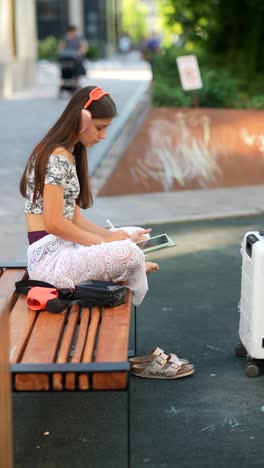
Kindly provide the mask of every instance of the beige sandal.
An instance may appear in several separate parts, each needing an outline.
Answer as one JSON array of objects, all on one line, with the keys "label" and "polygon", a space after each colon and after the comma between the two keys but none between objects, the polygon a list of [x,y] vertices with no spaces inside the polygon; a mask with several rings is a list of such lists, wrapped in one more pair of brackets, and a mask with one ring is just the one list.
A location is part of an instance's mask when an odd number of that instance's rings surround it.
[{"label": "beige sandal", "polygon": [[[164,349],[163,351],[162,349],[158,347],[153,349],[146,355],[144,356],[133,357],[128,360],[132,363],[132,365],[136,364],[147,363],[151,363],[154,359],[163,354],[165,354]],[[167,357],[170,357],[175,363],[179,365],[184,364],[189,364],[189,361],[184,359],[179,358],[176,354],[168,354]]]},{"label": "beige sandal", "polygon": [[161,354],[161,355],[157,357],[150,363],[141,364],[137,364],[133,365],[131,370],[132,374],[137,376],[146,378],[165,379],[174,379],[186,377],[191,375],[194,373],[194,369],[192,365],[188,365],[183,363],[180,365],[174,362],[170,357],[165,354]]}]

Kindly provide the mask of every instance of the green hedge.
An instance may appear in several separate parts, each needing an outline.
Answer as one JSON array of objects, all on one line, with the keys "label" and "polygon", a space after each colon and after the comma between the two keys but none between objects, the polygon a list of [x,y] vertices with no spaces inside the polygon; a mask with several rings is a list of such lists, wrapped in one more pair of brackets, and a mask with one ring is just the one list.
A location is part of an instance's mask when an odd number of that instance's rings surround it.
[{"label": "green hedge", "polygon": [[166,83],[154,82],[152,88],[152,95],[153,105],[156,107],[190,107],[192,104],[192,100],[191,95],[186,93],[179,87],[172,87],[167,85]]},{"label": "green hedge", "polygon": [[261,109],[259,110],[264,109],[264,94],[262,95],[256,95],[250,98],[247,104],[247,106],[248,108]]},{"label": "green hedge", "polygon": [[41,59],[51,60],[53,61],[57,59],[57,52],[58,48],[59,40],[53,36],[48,36],[44,39],[39,41],[38,44],[38,58]]},{"label": "green hedge", "polygon": [[241,100],[241,93],[242,81],[231,76],[227,70],[211,70],[201,69],[201,72],[203,84],[203,88],[197,92],[199,102],[202,107],[227,108],[231,108],[244,107]]},{"label": "green hedge", "polygon": [[[264,109],[264,95],[259,86],[249,88],[247,82],[240,77],[236,76],[228,64],[223,64],[219,58],[212,59],[212,57],[202,55],[198,50],[190,52],[197,56],[200,68],[203,85],[203,89],[195,91],[200,107],[227,108],[251,108]],[[154,82],[152,88],[152,98],[154,107],[176,107],[174,106],[186,107],[190,106],[192,102],[191,92],[187,92],[182,90],[175,57],[189,54],[184,49],[180,49],[176,47],[172,47],[162,51],[160,55],[156,58],[154,72]],[[255,82],[258,83],[258,77]]]},{"label": "green hedge", "polygon": [[100,53],[100,49],[98,45],[96,44],[90,44],[86,56],[87,58],[91,60],[95,60],[99,58],[101,54]]}]

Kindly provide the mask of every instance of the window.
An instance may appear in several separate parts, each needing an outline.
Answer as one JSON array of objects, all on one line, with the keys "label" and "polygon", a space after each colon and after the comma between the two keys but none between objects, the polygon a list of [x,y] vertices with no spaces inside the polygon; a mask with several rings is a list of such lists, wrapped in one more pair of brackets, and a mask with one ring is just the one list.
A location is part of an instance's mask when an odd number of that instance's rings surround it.
[{"label": "window", "polygon": [[50,35],[57,37],[61,37],[65,32],[68,20],[68,15],[67,0],[37,0],[36,4],[38,33],[38,38],[42,39]]}]

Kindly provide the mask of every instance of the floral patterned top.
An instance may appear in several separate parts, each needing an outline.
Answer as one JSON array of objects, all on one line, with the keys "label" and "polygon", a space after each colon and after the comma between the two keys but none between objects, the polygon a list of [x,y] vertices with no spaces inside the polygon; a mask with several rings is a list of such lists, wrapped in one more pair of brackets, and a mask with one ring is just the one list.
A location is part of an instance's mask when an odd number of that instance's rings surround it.
[{"label": "floral patterned top", "polygon": [[[45,179],[44,183],[46,184],[59,186],[64,188],[64,218],[73,219],[76,201],[80,192],[80,187],[75,164],[75,160],[72,164],[67,157],[56,154],[51,154],[47,166]],[[34,184],[34,166],[28,174],[27,193],[25,204],[25,213],[36,214],[43,214],[43,198],[41,195],[33,204]]]}]

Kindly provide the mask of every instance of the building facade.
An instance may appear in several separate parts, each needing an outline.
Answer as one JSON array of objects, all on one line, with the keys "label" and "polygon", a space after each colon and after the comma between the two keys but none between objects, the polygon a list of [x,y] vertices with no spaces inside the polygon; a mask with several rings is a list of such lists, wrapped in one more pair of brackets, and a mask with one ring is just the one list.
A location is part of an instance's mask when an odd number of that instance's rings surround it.
[{"label": "building facade", "polygon": [[111,56],[117,49],[118,39],[120,27],[120,0],[84,0],[84,32],[90,44],[98,47],[100,56]]},{"label": "building facade", "polygon": [[0,97],[8,97],[14,92],[22,89],[31,85],[35,82],[36,47],[37,43],[36,38],[36,23],[35,0],[0,0]]}]

